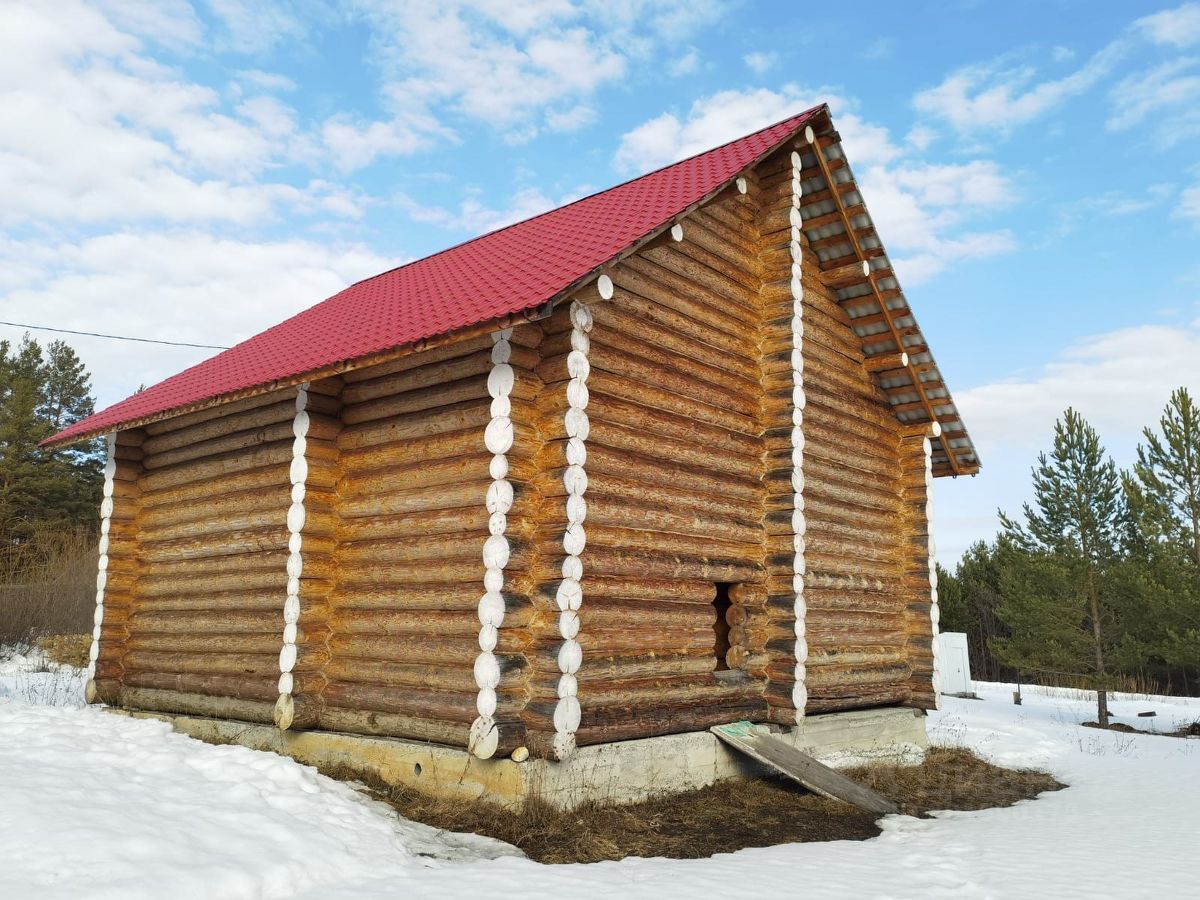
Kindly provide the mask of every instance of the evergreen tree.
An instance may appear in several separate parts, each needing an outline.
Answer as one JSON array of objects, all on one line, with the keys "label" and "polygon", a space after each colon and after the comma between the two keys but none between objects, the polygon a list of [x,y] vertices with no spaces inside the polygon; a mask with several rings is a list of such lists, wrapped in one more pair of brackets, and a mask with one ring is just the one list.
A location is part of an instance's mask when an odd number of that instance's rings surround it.
[{"label": "evergreen tree", "polygon": [[1147,664],[1164,667],[1168,679],[1174,674],[1181,678],[1185,686],[1200,673],[1200,414],[1185,387],[1173,393],[1159,421],[1160,435],[1148,428],[1142,431],[1147,443],[1139,446],[1132,472],[1124,474],[1124,484],[1135,525],[1130,531],[1131,569],[1125,581],[1126,592],[1137,600],[1140,613],[1124,650],[1131,664],[1136,660],[1144,669]]},{"label": "evergreen tree", "polygon": [[1147,444],[1139,445],[1132,475],[1126,478],[1126,487],[1130,497],[1130,504],[1144,533],[1174,543],[1186,553],[1200,574],[1200,414],[1186,389],[1181,387],[1172,394],[1159,423],[1161,437],[1148,427],[1142,431]]},{"label": "evergreen tree", "polygon": [[1121,482],[1114,463],[1106,454],[1094,429],[1071,407],[1056,424],[1052,452],[1041,454],[1033,471],[1034,505],[1024,504],[1024,525],[1000,513],[1008,545],[1003,548],[1000,615],[1011,634],[992,643],[1000,656],[1012,665],[1072,669],[1090,667],[1097,683],[1098,716],[1101,726],[1108,726],[1106,648],[1105,617],[1112,612],[1112,601],[1106,591],[1106,580],[1119,556],[1120,542],[1127,519]]},{"label": "evergreen tree", "polygon": [[99,496],[101,460],[98,441],[65,450],[52,450],[39,447],[41,441],[91,413],[94,407],[87,373],[72,349],[62,342],[51,343],[45,350],[27,335],[15,349],[8,341],[0,342],[0,541],[25,540],[40,524],[91,522]]}]

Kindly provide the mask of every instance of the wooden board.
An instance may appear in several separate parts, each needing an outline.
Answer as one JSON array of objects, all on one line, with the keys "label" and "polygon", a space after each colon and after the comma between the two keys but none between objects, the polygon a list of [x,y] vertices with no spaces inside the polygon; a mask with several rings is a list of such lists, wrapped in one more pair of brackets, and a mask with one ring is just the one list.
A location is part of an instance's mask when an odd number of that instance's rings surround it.
[{"label": "wooden board", "polygon": [[812,791],[828,798],[847,803],[880,815],[898,813],[898,807],[880,794],[850,779],[799,750],[774,737],[759,732],[752,723],[743,721],[714,727],[709,729],[724,743],[787,776]]}]

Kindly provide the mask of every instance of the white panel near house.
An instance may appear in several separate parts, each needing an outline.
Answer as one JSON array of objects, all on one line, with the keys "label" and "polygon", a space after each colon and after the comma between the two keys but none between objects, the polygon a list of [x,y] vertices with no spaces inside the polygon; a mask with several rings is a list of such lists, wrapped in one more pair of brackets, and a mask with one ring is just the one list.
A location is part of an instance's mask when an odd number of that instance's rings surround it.
[{"label": "white panel near house", "polygon": [[938,663],[940,678],[940,688],[943,693],[950,694],[970,693],[973,689],[971,681],[967,640],[966,633],[941,632],[935,638],[938,643]]}]

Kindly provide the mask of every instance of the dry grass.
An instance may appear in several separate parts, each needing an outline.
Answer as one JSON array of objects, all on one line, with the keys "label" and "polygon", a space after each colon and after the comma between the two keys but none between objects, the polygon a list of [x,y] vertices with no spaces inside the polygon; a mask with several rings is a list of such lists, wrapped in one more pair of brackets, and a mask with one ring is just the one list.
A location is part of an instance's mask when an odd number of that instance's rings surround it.
[{"label": "dry grass", "polygon": [[49,635],[91,633],[96,585],[96,538],[89,529],[60,529],[41,530],[28,541],[0,548],[0,644],[28,646]]},{"label": "dry grass", "polygon": [[60,664],[84,668],[89,664],[89,652],[93,637],[89,634],[58,634],[47,636],[37,639],[36,646],[44,652],[49,661]]},{"label": "dry grass", "polygon": [[[633,857],[699,858],[746,848],[797,842],[868,839],[880,833],[874,816],[847,805],[813,795],[784,779],[725,782],[704,789],[628,805],[590,804],[566,813],[542,803],[529,803],[520,814],[480,800],[473,803],[435,799],[405,788],[393,787],[344,770],[326,773],[351,780],[365,780],[375,794],[407,818],[452,831],[476,832],[516,845],[534,860],[545,863],[593,862]],[[846,772],[894,801],[908,814],[921,816],[938,809],[972,810],[1009,805],[1064,786],[1043,772],[1001,769],[965,750],[934,747],[920,766],[867,766]]]}]

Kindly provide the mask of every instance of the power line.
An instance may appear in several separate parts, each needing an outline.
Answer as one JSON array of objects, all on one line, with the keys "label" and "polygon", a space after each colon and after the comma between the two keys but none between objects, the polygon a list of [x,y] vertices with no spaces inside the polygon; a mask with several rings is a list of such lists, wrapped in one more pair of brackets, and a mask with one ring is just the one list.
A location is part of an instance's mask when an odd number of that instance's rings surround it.
[{"label": "power line", "polygon": [[141,338],[72,330],[44,326],[40,326],[0,321],[0,325],[12,326],[18,328],[109,339],[183,347],[224,350],[230,347],[224,346]]}]

